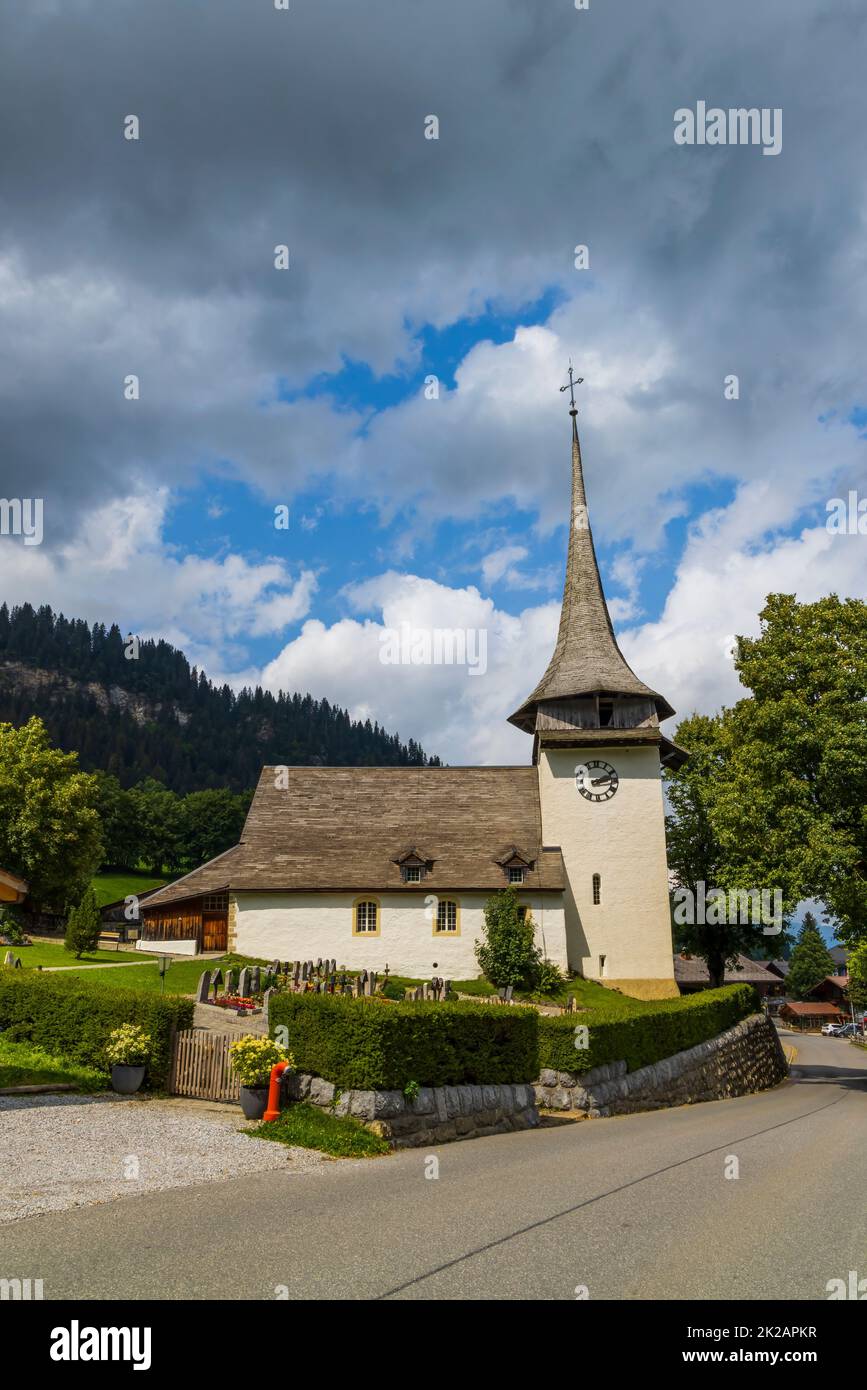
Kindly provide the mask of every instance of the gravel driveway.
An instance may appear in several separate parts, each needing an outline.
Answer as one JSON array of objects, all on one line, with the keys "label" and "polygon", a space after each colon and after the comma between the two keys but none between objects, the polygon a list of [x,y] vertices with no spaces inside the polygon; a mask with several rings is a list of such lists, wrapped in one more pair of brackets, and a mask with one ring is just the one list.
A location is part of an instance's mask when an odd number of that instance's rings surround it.
[{"label": "gravel driveway", "polygon": [[0,1224],[27,1216],[105,1202],[119,1198],[268,1170],[301,1171],[328,1161],[317,1152],[249,1138],[237,1130],[243,1119],[239,1111],[198,1108],[194,1102],[152,1101],[111,1096],[46,1095],[27,1097],[0,1097]]}]

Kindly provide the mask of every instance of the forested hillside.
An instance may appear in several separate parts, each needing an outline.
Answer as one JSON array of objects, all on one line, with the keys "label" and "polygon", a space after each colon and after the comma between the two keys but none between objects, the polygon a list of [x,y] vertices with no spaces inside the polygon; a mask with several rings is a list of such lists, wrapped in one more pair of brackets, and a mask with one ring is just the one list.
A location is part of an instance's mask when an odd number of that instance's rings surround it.
[{"label": "forested hillside", "polygon": [[406,743],[369,721],[352,721],[346,711],[308,694],[272,694],[259,688],[236,693],[227,685],[217,687],[187,661],[182,652],[164,641],[141,641],[136,659],[125,657],[126,641],[117,625],[89,624],[27,604],[11,609],[0,605],[0,720],[21,726],[34,713],[42,719],[54,743],[66,751],[78,751],[82,769],[108,771],[125,789],[151,777],[177,793],[220,787],[242,793],[254,787],[263,763],[341,765],[437,765],[412,738]]}]

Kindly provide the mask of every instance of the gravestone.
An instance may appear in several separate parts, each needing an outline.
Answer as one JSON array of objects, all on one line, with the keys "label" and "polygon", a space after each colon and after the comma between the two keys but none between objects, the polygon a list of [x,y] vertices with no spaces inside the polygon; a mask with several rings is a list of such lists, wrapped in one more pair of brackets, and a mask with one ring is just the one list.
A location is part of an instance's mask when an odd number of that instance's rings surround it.
[{"label": "gravestone", "polygon": [[213,973],[211,977],[211,983],[214,993],[214,997],[216,1000],[219,988],[223,982],[223,977],[222,972],[218,967]]},{"label": "gravestone", "polygon": [[206,970],[201,975],[198,983],[197,992],[197,1002],[202,1003],[208,1002],[210,985],[210,972]]},{"label": "gravestone", "polygon": [[263,997],[263,1020],[266,1028],[268,1027],[269,1021],[269,1010],[271,997],[274,991],[272,987],[270,987],[265,990]]},{"label": "gravestone", "polygon": [[240,973],[238,992],[241,997],[249,997],[250,991],[250,970],[245,966]]},{"label": "gravestone", "polygon": [[257,965],[252,968],[250,983],[250,993],[255,996],[259,994],[261,990],[261,968]]},{"label": "gravestone", "polygon": [[238,971],[233,967],[229,967],[226,973],[225,992],[230,995],[236,993],[238,980]]}]

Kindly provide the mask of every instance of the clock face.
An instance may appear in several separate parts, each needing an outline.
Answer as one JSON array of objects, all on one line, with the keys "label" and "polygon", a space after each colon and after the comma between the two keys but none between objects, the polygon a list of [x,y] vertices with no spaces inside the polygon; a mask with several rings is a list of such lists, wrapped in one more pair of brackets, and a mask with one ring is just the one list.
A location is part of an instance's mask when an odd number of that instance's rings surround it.
[{"label": "clock face", "polygon": [[577,791],[586,799],[592,802],[602,802],[610,800],[616,794],[619,784],[619,775],[610,763],[598,760],[589,760],[576,766],[575,771],[575,783]]}]

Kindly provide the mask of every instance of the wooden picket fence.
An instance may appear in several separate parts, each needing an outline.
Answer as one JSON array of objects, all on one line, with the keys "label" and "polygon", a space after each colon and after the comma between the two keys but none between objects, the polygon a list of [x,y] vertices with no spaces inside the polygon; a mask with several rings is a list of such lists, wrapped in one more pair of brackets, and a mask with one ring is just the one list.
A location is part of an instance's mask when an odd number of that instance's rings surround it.
[{"label": "wooden picket fence", "polygon": [[210,1033],[203,1029],[180,1030],[176,1035],[169,1087],[173,1094],[216,1101],[232,1101],[239,1099],[240,1085],[230,1065],[229,1054],[230,1036]]}]

